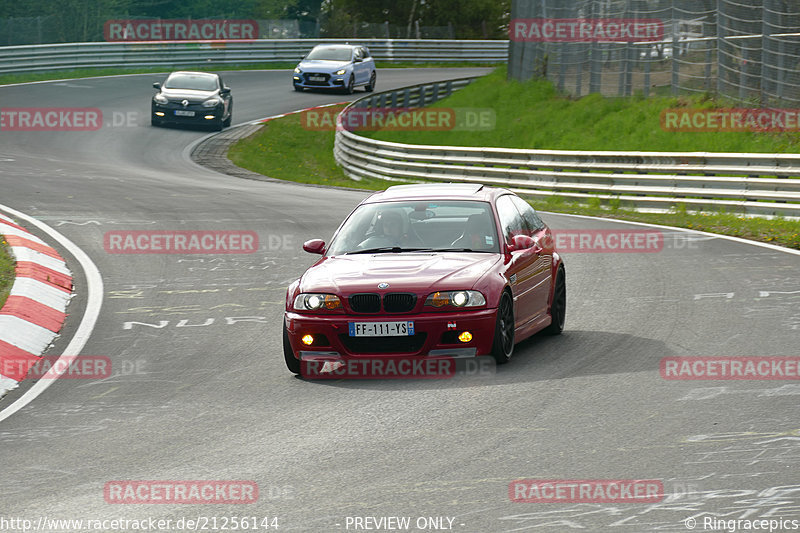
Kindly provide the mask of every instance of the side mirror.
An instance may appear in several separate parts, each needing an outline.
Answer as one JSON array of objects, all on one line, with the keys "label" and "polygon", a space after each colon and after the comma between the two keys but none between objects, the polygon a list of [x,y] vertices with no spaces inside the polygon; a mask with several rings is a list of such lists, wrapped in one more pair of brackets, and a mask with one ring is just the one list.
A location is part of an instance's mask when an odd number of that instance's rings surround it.
[{"label": "side mirror", "polygon": [[159,82],[154,82],[153,84],[153,88],[157,89],[161,89],[161,83]]},{"label": "side mirror", "polygon": [[309,253],[318,254],[322,255],[325,251],[325,242],[320,239],[311,239],[313,240],[306,241],[303,245],[303,250]]},{"label": "side mirror", "polygon": [[220,94],[229,94],[231,91],[230,87],[225,86],[220,90]]},{"label": "side mirror", "polygon": [[357,57],[355,58],[354,58],[353,62],[356,63],[362,62],[364,60],[361,58]]},{"label": "side mirror", "polygon": [[[508,245],[509,252],[524,250],[534,248],[534,252],[537,253],[542,250],[541,249],[533,238],[527,235],[515,235],[512,239],[512,243]],[[538,251],[535,249],[538,248]]]}]

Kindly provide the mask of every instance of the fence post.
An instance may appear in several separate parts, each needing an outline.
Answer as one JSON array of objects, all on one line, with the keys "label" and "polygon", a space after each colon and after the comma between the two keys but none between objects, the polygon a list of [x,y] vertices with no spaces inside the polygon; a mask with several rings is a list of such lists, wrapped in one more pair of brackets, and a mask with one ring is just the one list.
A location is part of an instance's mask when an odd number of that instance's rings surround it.
[{"label": "fence post", "polygon": [[671,70],[671,92],[673,96],[678,94],[678,87],[679,81],[678,72],[679,64],[677,60],[678,52],[678,31],[677,10],[675,6],[675,0],[672,0],[671,14],[672,24],[672,47]]},{"label": "fence post", "polygon": [[717,17],[717,37],[716,41],[717,51],[717,55],[716,59],[717,63],[717,96],[723,96],[723,70],[722,66],[723,56],[722,50],[724,42],[723,30],[724,26],[723,23],[722,0],[717,0],[716,4],[717,10],[716,9]]}]

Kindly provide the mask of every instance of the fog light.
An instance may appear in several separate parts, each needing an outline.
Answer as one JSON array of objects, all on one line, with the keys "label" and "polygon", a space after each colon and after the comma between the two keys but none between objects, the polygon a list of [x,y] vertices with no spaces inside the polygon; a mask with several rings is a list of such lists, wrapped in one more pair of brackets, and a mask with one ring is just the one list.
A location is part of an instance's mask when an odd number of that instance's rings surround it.
[{"label": "fog light", "polygon": [[308,335],[303,336],[301,340],[304,344],[309,345],[313,344],[315,338],[311,335],[307,334]]},{"label": "fog light", "polygon": [[458,337],[459,341],[466,343],[471,341],[473,337],[471,333],[468,331],[463,331]]},{"label": "fog light", "polygon": [[165,113],[160,111],[156,111],[155,114],[156,115],[161,117],[165,116]]},{"label": "fog light", "polygon": [[203,118],[208,119],[214,119],[215,117],[215,115],[207,115]]}]

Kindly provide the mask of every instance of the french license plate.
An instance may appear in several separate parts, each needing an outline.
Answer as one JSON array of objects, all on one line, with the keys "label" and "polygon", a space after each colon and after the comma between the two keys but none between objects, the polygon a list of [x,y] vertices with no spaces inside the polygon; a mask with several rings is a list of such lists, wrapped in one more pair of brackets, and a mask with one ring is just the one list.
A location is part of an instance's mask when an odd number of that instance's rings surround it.
[{"label": "french license plate", "polygon": [[323,76],[309,76],[309,80],[312,81],[325,81],[325,77]]},{"label": "french license plate", "polygon": [[399,322],[349,322],[349,335],[355,337],[399,336],[414,336],[414,321],[401,321]]},{"label": "french license plate", "polygon": [[175,110],[174,113],[177,116],[182,116],[191,117],[195,116],[195,111],[183,110]]}]

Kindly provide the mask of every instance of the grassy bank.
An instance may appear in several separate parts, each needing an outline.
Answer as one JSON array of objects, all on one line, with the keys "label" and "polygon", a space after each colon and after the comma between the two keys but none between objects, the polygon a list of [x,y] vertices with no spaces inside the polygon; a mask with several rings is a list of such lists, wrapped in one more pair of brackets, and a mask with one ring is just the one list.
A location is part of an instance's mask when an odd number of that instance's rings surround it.
[{"label": "grassy bank", "polygon": [[302,120],[303,114],[293,114],[282,118],[269,121],[256,133],[232,146],[228,153],[229,159],[239,166],[273,178],[303,183],[377,190],[386,188],[387,182],[380,180],[362,180],[357,182],[347,177],[333,158],[334,136],[333,131],[312,131],[303,127]]},{"label": "grassy bank", "polygon": [[0,308],[2,308],[7,298],[15,278],[15,262],[13,258],[10,254],[7,243],[4,238],[0,235]]},{"label": "grassy bank", "polygon": [[[314,131],[303,127],[302,114],[296,114],[270,121],[259,131],[231,147],[228,156],[237,165],[274,178],[303,183],[338,186],[374,190],[381,190],[394,183],[381,180],[369,180],[355,181],[348,178],[336,163],[333,156],[334,133],[330,131]],[[731,214],[691,214],[680,208],[671,213],[639,213],[618,205],[601,206],[599,201],[586,206],[570,203],[561,198],[556,197],[547,202],[531,202],[538,210],[588,215],[673,226],[729,235],[800,249],[800,221],[770,220],[739,217]]]},{"label": "grassy bank", "polygon": [[742,107],[713,99],[708,95],[669,97],[608,98],[595,94],[576,99],[560,94],[549,81],[533,80],[524,83],[506,80],[506,69],[502,67],[431,107],[464,108],[492,108],[496,117],[496,126],[488,131],[392,131],[362,132],[364,136],[402,143],[465,146],[491,146],[534,149],[649,151],[770,152],[800,152],[800,133],[793,132],[773,133],[745,132],[666,132],[661,126],[661,110],[677,108],[706,109],[717,107]]}]

